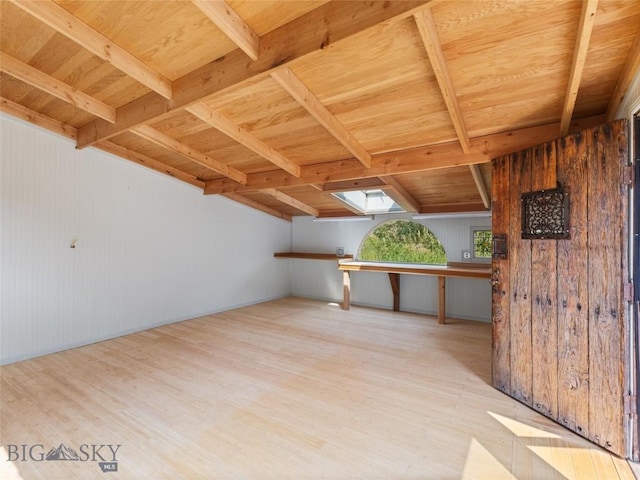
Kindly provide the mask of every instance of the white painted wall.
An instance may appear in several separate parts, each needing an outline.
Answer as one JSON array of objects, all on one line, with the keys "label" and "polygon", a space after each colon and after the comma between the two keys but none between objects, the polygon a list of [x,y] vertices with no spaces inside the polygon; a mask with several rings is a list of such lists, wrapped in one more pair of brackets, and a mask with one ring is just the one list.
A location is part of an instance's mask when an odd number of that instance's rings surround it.
[{"label": "white painted wall", "polygon": [[617,112],[616,118],[627,118],[631,119],[634,114],[640,111],[640,70],[638,70],[635,75],[625,96]]},{"label": "white painted wall", "polygon": [[[310,217],[294,217],[292,242],[294,251],[332,253],[338,247],[345,247],[345,253],[356,254],[363,239],[375,226],[390,219],[401,218],[412,219],[409,215],[377,215],[371,222],[313,222]],[[342,301],[342,275],[334,262],[302,259],[291,259],[292,283],[292,295],[315,298],[336,302]],[[447,278],[446,314],[452,317],[490,322],[491,318],[491,288],[488,280]],[[471,248],[471,226],[485,226],[490,228],[491,217],[456,217],[416,220],[432,231],[440,240],[447,254],[448,261],[462,261],[462,250]],[[401,310],[436,315],[438,308],[437,283],[436,277],[401,275]],[[351,274],[351,299],[354,304],[392,309],[393,297],[387,276],[378,273],[359,272]]]},{"label": "white painted wall", "polygon": [[[8,116],[0,114],[0,363],[7,363],[189,318],[288,295],[290,291],[290,269],[288,263],[273,257],[273,252],[291,249],[291,224],[218,196],[203,196],[200,190],[161,174],[94,149],[76,150],[73,142]],[[69,248],[74,237],[78,239],[76,249]]]}]

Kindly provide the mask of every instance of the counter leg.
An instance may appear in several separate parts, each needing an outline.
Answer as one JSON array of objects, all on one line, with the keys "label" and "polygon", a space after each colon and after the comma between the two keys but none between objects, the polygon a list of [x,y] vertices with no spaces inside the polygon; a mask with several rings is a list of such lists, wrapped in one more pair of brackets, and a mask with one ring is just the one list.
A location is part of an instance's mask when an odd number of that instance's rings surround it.
[{"label": "counter leg", "polygon": [[349,310],[350,306],[350,271],[343,271],[343,297],[342,310]]},{"label": "counter leg", "polygon": [[388,273],[389,278],[393,294],[393,311],[400,311],[400,275],[396,273]]},{"label": "counter leg", "polygon": [[439,301],[438,316],[438,320],[439,324],[445,324],[446,322],[445,318],[446,292],[446,277],[440,275],[438,278]]}]

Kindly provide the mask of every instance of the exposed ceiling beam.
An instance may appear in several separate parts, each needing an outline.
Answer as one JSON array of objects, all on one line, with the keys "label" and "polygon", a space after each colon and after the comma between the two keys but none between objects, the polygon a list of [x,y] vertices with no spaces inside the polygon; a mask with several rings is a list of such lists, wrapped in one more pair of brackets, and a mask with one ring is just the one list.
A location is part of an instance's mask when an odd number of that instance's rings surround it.
[{"label": "exposed ceiling beam", "polygon": [[176,139],[169,136],[147,125],[140,125],[130,130],[131,132],[141,137],[166,149],[179,154],[193,162],[198,164],[213,171],[221,174],[241,184],[245,184],[247,179],[245,174],[226,164],[192,148]]},{"label": "exposed ceiling beam", "polygon": [[112,107],[43,72],[5,53],[0,52],[0,70],[40,90],[80,109],[105,120],[112,123],[116,122],[116,110]]},{"label": "exposed ceiling beam", "polygon": [[231,192],[222,195],[234,201],[276,217],[291,222],[293,218],[289,215],[255,201],[240,194]]},{"label": "exposed ceiling beam", "polygon": [[334,137],[357,159],[367,168],[371,166],[371,156],[365,148],[347,129],[322,103],[290,69],[285,67],[271,72],[271,76],[275,80],[329,132]]},{"label": "exposed ceiling beam", "polygon": [[0,111],[6,112],[23,120],[71,139],[77,139],[77,129],[74,127],[27,108],[10,100],[0,97]]},{"label": "exposed ceiling beam", "polygon": [[569,81],[566,92],[560,125],[562,135],[567,135],[575,106],[585,64],[591,35],[595,21],[596,13],[598,4],[598,0],[587,0],[582,3],[582,9],[578,27],[578,33],[575,44],[573,61],[571,69]]},{"label": "exposed ceiling beam", "polygon": [[469,153],[470,149],[469,141],[469,137],[460,108],[451,76],[444,56],[431,10],[430,8],[426,8],[415,14],[414,18],[435,75],[452,122],[456,132],[462,149],[464,153]]},{"label": "exposed ceiling beam", "polygon": [[491,205],[490,199],[479,167],[476,163],[472,165],[469,165],[470,170],[479,193],[485,208],[489,209]]},{"label": "exposed ceiling beam", "polygon": [[434,204],[421,208],[419,214],[430,214],[453,213],[478,212],[486,211],[483,203],[477,202],[479,203],[457,204]]},{"label": "exposed ceiling beam", "polygon": [[172,82],[109,39],[55,3],[51,0],[40,0],[36,1],[22,0],[10,0],[18,7],[30,14],[108,63],[152,90],[166,99],[172,99]]},{"label": "exposed ceiling beam", "polygon": [[233,9],[224,0],[192,0],[193,3],[230,39],[253,60],[258,59],[260,38]]},{"label": "exposed ceiling beam", "polygon": [[300,166],[243,128],[239,125],[204,103],[199,103],[186,108],[186,110],[204,122],[215,128],[254,152],[296,177],[300,177]]},{"label": "exposed ceiling beam", "polygon": [[[559,122],[525,128],[503,133],[474,138],[470,139],[470,154],[465,154],[460,151],[458,142],[434,145],[396,152],[377,154],[372,155],[372,168],[366,169],[356,159],[339,161],[301,167],[301,178],[296,178],[283,171],[276,171],[252,174],[248,174],[246,186],[241,186],[224,179],[206,181],[205,194],[217,194],[238,191],[246,191],[308,184],[333,182],[380,176],[423,171],[489,162],[491,159],[543,143],[560,137]],[[599,115],[582,119],[573,119],[572,128],[579,130],[594,126],[603,122],[603,116]]]},{"label": "exposed ceiling beam", "polygon": [[416,213],[420,211],[420,204],[393,176],[381,176],[380,179],[388,186],[384,189],[388,196],[390,197],[406,211],[410,213]]},{"label": "exposed ceiling beam", "polygon": [[276,189],[265,189],[260,191],[274,198],[283,203],[303,212],[316,217],[320,215],[319,210],[296,199]]},{"label": "exposed ceiling beam", "polygon": [[102,141],[94,146],[100,149],[120,157],[168,175],[190,184],[201,189],[204,188],[205,182],[193,175],[184,172],[152,158],[121,146],[109,141]]},{"label": "exposed ceiling beam", "polygon": [[324,183],[322,186],[322,191],[326,193],[330,193],[351,191],[373,189],[384,187],[387,184],[377,177],[370,177],[372,178],[367,178]]},{"label": "exposed ceiling beam", "polygon": [[635,76],[640,70],[640,30],[639,30],[630,49],[628,57],[607,109],[606,116],[607,121],[611,121],[615,119],[619,108]]},{"label": "exposed ceiling beam", "polygon": [[374,2],[362,1],[328,2],[308,13],[261,37],[262,53],[256,61],[248,62],[245,54],[238,49],[174,81],[173,86],[174,93],[172,101],[167,101],[152,92],[122,107],[117,110],[117,121],[115,125],[99,120],[90,123],[80,128],[78,136],[78,148],[83,148],[101,140],[120,134],[134,126],[161,118],[172,111],[183,108],[246,81],[267,76],[272,69],[286,65],[325,48],[382,22],[401,21],[427,5],[428,0],[408,1]]},{"label": "exposed ceiling beam", "polygon": [[[434,145],[400,151],[372,155],[372,167],[368,170],[354,160],[340,161],[301,167],[301,180],[305,183],[327,182],[422,171],[464,165],[485,163],[494,158],[545,142],[559,137],[559,124],[555,122],[550,124],[524,128],[498,134],[477,137],[470,140],[470,154],[461,153],[457,142]],[[574,121],[572,127],[579,129],[587,128],[601,123],[602,115]],[[247,187],[253,186],[252,182],[261,183],[263,178],[268,178],[270,174],[266,173],[248,177]]]}]

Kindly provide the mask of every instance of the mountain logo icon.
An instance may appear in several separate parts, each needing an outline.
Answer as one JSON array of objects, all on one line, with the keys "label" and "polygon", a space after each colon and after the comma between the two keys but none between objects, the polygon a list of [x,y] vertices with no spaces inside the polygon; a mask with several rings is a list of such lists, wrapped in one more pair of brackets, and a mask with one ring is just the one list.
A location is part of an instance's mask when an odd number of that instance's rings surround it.
[{"label": "mountain logo icon", "polygon": [[78,461],[79,457],[77,453],[71,448],[67,447],[61,443],[57,448],[53,448],[46,454],[45,460],[50,461],[58,461],[62,460],[69,461]]}]

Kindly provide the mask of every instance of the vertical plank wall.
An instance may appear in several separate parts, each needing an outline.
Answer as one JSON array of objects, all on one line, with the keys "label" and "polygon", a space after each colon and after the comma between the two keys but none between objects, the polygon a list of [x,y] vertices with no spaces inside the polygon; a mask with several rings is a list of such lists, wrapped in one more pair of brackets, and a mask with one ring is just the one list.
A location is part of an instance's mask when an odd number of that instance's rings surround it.
[{"label": "vertical plank wall", "polygon": [[[493,260],[494,282],[492,289],[493,345],[493,384],[498,389],[592,441],[621,456],[627,456],[627,447],[624,396],[628,389],[626,376],[629,363],[628,340],[628,322],[623,291],[628,274],[627,263],[628,188],[623,173],[628,161],[627,146],[627,121],[621,120],[494,160],[492,168],[493,234],[507,234],[508,258]],[[570,195],[570,240],[529,240],[521,238],[521,195],[528,192],[554,188],[560,183]]]}]

